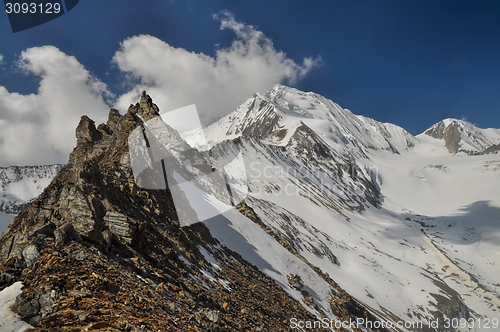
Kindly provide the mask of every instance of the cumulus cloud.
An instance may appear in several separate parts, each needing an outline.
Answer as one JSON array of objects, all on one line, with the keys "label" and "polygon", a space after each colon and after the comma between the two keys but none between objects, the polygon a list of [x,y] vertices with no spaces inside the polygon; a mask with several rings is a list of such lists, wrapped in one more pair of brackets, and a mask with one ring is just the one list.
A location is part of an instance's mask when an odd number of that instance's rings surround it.
[{"label": "cumulus cloud", "polygon": [[163,112],[195,103],[205,125],[233,110],[255,92],[265,92],[277,83],[294,83],[321,62],[320,58],[304,58],[302,64],[298,64],[281,51],[276,50],[271,40],[253,26],[236,21],[232,14],[225,12],[213,17],[221,22],[221,29],[231,29],[237,36],[230,46],[217,50],[213,57],[200,53],[190,52],[184,49],[174,47],[159,39],[148,35],[133,36],[122,42],[120,50],[115,53],[113,60],[121,70],[127,73],[131,81],[139,82],[133,89],[119,98],[114,106],[122,111],[126,110],[130,103],[136,103],[142,90],[147,90]]},{"label": "cumulus cloud", "polygon": [[69,56],[52,46],[29,48],[21,54],[19,64],[22,69],[29,73],[40,77],[38,92],[34,94],[24,95],[9,91],[0,85],[0,166],[60,163],[67,163],[68,155],[76,144],[75,129],[81,117],[84,113],[99,123],[105,120],[109,110],[102,97],[109,94],[105,84],[93,77],[73,56]]},{"label": "cumulus cloud", "polygon": [[[114,63],[127,75],[131,82],[139,82],[129,91],[115,100],[105,84],[96,78],[73,56],[69,56],[53,46],[34,47],[22,52],[18,64],[27,74],[39,76],[40,81],[37,93],[25,95],[9,91],[0,85],[0,166],[63,163],[67,162],[69,154],[76,144],[74,133],[81,116],[87,115],[98,123],[106,121],[109,108],[104,100],[112,99],[116,101],[115,107],[124,112],[130,104],[138,101],[142,90],[146,89],[163,111],[172,110],[195,103],[205,125],[209,124],[216,118],[229,113],[255,92],[264,92],[277,83],[294,83],[320,63],[320,58],[305,58],[299,65],[284,53],[275,49],[271,40],[253,26],[237,22],[230,13],[225,12],[214,17],[221,22],[221,29],[228,29],[234,32],[235,38],[229,46],[217,50],[214,56],[191,52],[181,48],[176,48],[157,38],[147,35],[136,36],[126,39],[113,57]],[[0,63],[4,57],[0,54]]]},{"label": "cumulus cloud", "polygon": [[2,63],[4,58],[4,57],[1,53],[0,55],[0,63]]}]

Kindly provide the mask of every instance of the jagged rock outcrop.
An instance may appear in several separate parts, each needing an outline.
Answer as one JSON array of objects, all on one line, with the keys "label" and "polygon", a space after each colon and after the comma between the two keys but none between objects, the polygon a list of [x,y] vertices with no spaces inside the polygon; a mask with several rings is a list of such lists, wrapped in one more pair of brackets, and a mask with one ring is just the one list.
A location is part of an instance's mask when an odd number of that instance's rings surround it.
[{"label": "jagged rock outcrop", "polygon": [[[158,108],[144,92],[140,102],[131,106],[123,117],[117,110],[110,110],[108,122],[97,126],[89,117],[83,116],[76,130],[77,145],[71,154],[68,162],[39,197],[18,215],[0,239],[0,290],[17,281],[24,282],[23,292],[17,299],[13,310],[38,331],[284,331],[289,330],[289,320],[293,317],[309,320],[318,319],[255,267],[242,259],[239,255],[220,245],[204,225],[198,224],[187,227],[180,227],[169,189],[143,189],[137,186],[132,173],[127,140],[132,131],[143,124],[142,119],[149,120],[159,116]],[[198,167],[208,166],[194,151],[191,156],[199,161]],[[343,311],[343,319],[351,317],[349,311]],[[209,262],[212,257],[218,264]],[[353,303],[353,299],[344,294]]]}]

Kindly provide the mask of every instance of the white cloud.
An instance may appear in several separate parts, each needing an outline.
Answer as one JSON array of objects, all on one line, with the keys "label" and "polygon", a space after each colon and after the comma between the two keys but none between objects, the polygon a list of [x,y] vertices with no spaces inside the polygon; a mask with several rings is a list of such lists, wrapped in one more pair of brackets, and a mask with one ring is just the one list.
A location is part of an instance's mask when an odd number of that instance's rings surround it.
[{"label": "white cloud", "polygon": [[108,94],[105,84],[92,77],[88,71],[73,57],[67,55],[54,46],[42,46],[28,49],[21,54],[19,65],[23,70],[41,77],[37,94],[24,95],[9,92],[4,87],[0,87],[0,166],[19,165],[61,163],[67,162],[68,156],[76,144],[75,129],[82,115],[86,114],[98,123],[105,121],[109,109],[103,100],[102,96]]},{"label": "white cloud", "polygon": [[253,26],[237,22],[230,13],[225,12],[214,17],[221,21],[221,29],[230,29],[236,34],[236,38],[229,47],[217,50],[214,57],[199,53],[190,52],[181,48],[176,48],[157,38],[147,35],[134,36],[122,42],[121,48],[115,55],[113,60],[121,70],[127,73],[132,81],[140,81],[133,89],[119,98],[115,107],[122,111],[126,110],[129,104],[137,102],[142,90],[147,90],[163,112],[195,103],[202,117],[202,122],[207,125],[215,118],[228,114],[255,92],[264,92],[277,83],[293,83],[308,73],[311,69],[319,64],[320,59],[305,58],[302,64],[297,64],[284,53],[275,49],[271,40]]},{"label": "white cloud", "polygon": [[[272,41],[254,27],[237,21],[228,13],[223,13],[216,17],[221,23],[221,29],[231,29],[237,36],[229,47],[217,50],[213,57],[173,47],[155,37],[144,35],[132,37],[124,41],[112,60],[128,75],[131,82],[140,81],[132,90],[118,98],[115,106],[124,113],[130,103],[138,102],[141,91],[145,88],[162,110],[171,110],[195,103],[205,125],[215,118],[229,113],[255,92],[264,92],[278,82],[293,83],[305,75],[319,63],[320,59],[305,58],[302,64],[298,64],[274,48]],[[10,91],[0,85],[0,166],[61,163],[67,162],[68,156],[76,144],[75,129],[82,115],[87,115],[97,123],[105,122],[109,109],[102,97],[112,96],[104,83],[93,77],[75,57],[69,56],[52,46],[29,48],[21,54],[19,64],[23,70],[40,78],[39,88],[36,94],[24,95]],[[4,57],[0,54],[0,63]]]},{"label": "white cloud", "polygon": [[1,53],[0,55],[0,63],[2,63],[4,58],[4,57]]}]

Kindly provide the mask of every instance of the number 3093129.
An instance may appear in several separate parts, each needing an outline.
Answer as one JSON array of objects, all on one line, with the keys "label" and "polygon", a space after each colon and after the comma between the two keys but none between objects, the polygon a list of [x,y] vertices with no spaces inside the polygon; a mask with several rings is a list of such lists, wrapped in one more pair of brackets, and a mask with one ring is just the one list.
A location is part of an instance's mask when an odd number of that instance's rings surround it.
[{"label": "number 3093129", "polygon": [[16,14],[22,13],[23,14],[58,14],[61,10],[61,5],[58,3],[20,3],[14,2],[16,3],[6,3],[6,10],[7,14],[15,13]]}]

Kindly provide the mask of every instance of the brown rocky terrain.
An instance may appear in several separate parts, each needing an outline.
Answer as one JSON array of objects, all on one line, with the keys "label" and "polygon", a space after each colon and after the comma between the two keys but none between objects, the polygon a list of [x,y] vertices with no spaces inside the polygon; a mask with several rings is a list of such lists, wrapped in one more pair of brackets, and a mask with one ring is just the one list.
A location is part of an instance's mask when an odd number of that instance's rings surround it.
[{"label": "brown rocky terrain", "polygon": [[[288,331],[292,317],[308,320],[318,319],[254,266],[245,261],[236,253],[220,245],[203,224],[180,227],[170,190],[147,190],[139,188],[134,181],[129,157],[127,140],[130,133],[143,123],[139,116],[146,120],[159,115],[158,108],[144,92],[141,101],[130,107],[124,116],[115,110],[110,110],[108,122],[97,127],[92,120],[84,115],[76,130],[77,144],[68,162],[41,195],[19,214],[0,239],[0,290],[19,280],[24,284],[23,293],[17,298],[13,310],[37,331]],[[324,277],[339,293],[331,299],[332,311],[342,320],[369,315],[367,311],[325,275]],[[213,269],[200,248],[217,258],[219,269]],[[260,222],[248,207],[242,205],[239,210],[256,222]],[[304,291],[304,302],[314,308],[314,302]],[[291,278],[299,289],[300,281]]]}]

